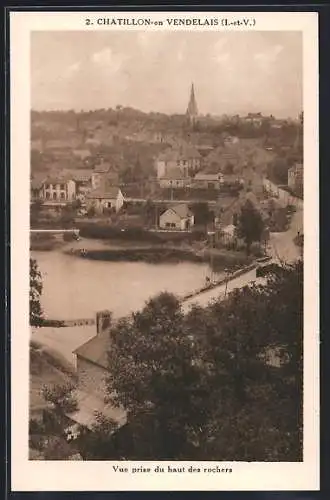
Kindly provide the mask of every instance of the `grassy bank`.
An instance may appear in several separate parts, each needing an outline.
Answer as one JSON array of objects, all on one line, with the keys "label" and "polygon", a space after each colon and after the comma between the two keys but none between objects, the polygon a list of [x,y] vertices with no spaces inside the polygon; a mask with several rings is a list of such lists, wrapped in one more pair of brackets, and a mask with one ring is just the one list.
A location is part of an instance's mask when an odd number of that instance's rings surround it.
[{"label": "grassy bank", "polygon": [[65,243],[63,239],[59,237],[52,234],[47,233],[41,234],[43,233],[32,233],[30,236],[30,251],[50,251],[55,250],[62,247]]},{"label": "grassy bank", "polygon": [[190,243],[195,241],[199,241],[206,238],[205,232],[199,231],[193,231],[190,233],[170,232],[159,232],[159,233],[140,228],[132,228],[124,229],[107,225],[87,223],[77,223],[76,226],[80,231],[80,236],[83,238],[88,238],[110,240],[133,241],[138,241],[142,243],[146,243],[161,244],[165,241],[187,242]]},{"label": "grassy bank", "polygon": [[191,249],[162,247],[154,246],[156,247],[138,248],[131,248],[92,250],[82,252],[79,249],[70,253],[74,255],[93,260],[116,262],[144,262],[152,264],[189,262],[198,263],[207,263],[212,266],[215,271],[220,271],[226,268],[232,268],[245,265],[252,261],[245,256],[237,253],[216,252],[212,254],[212,259],[209,251],[206,251],[197,253]]}]

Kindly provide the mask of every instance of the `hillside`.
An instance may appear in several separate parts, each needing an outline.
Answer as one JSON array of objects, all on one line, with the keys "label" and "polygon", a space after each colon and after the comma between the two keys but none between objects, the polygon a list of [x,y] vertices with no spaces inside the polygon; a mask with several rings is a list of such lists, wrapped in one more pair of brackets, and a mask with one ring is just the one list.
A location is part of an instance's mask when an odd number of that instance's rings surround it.
[{"label": "hillside", "polygon": [[39,413],[42,409],[46,407],[46,404],[42,397],[42,388],[44,385],[63,384],[74,381],[75,377],[73,369],[65,359],[55,352],[34,341],[30,342],[30,410],[31,416]]}]

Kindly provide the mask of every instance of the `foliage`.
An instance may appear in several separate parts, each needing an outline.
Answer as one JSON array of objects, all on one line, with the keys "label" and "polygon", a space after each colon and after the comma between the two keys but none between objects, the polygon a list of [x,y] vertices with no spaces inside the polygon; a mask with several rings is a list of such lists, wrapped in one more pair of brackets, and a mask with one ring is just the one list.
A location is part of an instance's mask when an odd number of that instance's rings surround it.
[{"label": "foliage", "polygon": [[[65,205],[62,210],[62,213],[60,219],[61,224],[65,227],[68,227],[73,224],[74,220],[75,220],[76,210],[77,209],[76,205],[70,204],[69,205]],[[76,202],[77,201],[73,202],[76,203]]]},{"label": "foliage", "polygon": [[245,204],[242,206],[241,211],[238,217],[238,223],[237,230],[238,236],[244,240],[246,245],[247,253],[248,255],[250,253],[250,249],[253,242],[260,242],[261,240],[264,229],[264,225],[262,217],[259,211],[258,211],[250,200],[247,200]]},{"label": "foliage", "polygon": [[191,209],[194,215],[196,224],[202,224],[206,225],[211,222],[212,222],[214,218],[214,214],[213,213],[209,208],[208,203],[204,202],[200,202],[198,203],[192,204]]},{"label": "foliage", "polygon": [[77,405],[77,401],[73,393],[75,389],[75,385],[72,383],[69,383],[61,385],[44,386],[42,390],[42,394],[45,401],[51,404],[54,408],[55,413],[64,415],[65,414],[74,412],[78,409]]},{"label": "foliage", "polygon": [[148,199],[142,208],[143,213],[143,217],[146,224],[150,226],[151,225],[158,225],[158,213],[156,205],[152,201]]},{"label": "foliage", "polygon": [[95,415],[95,423],[93,424],[91,429],[81,428],[79,435],[75,443],[76,446],[79,450],[80,455],[86,460],[115,458],[117,457],[115,444],[113,436],[115,431],[118,429],[118,425],[112,420],[104,416],[102,413],[96,412]]},{"label": "foliage", "polygon": [[41,326],[43,319],[43,313],[40,301],[41,296],[43,287],[42,281],[42,277],[37,265],[37,261],[30,258],[30,277],[29,300],[29,320],[31,326]]},{"label": "foliage", "polygon": [[73,393],[75,386],[72,382],[64,384],[54,384],[50,386],[45,385],[42,389],[42,396],[47,404],[42,413],[42,419],[38,420],[30,419],[29,426],[29,443],[31,448],[36,449],[42,452],[46,460],[68,459],[75,451],[70,445],[67,440],[65,431],[68,420],[66,415],[75,411],[78,409],[77,401]]},{"label": "foliage", "polygon": [[126,407],[129,423],[114,434],[111,422],[99,422],[88,439],[84,441],[84,454],[95,459],[110,459],[153,460],[157,459],[198,460],[300,461],[302,450],[302,412],[303,318],[298,312],[303,310],[303,265],[299,262],[294,265],[274,268],[268,278],[267,286],[254,285],[231,293],[226,301],[216,301],[206,308],[194,307],[188,315],[183,314],[178,300],[170,294],[163,293],[148,302],[142,311],[120,321],[111,331],[112,345],[109,355],[110,376],[107,381],[108,396],[114,405]]}]

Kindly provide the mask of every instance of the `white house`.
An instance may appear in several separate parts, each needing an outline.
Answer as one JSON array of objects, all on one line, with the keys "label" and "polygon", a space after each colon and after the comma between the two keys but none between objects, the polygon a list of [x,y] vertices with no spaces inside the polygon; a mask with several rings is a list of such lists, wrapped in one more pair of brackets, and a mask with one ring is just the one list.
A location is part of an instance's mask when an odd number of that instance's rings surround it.
[{"label": "white house", "polygon": [[189,230],[194,224],[194,215],[186,204],[181,204],[168,208],[161,216],[160,214],[159,225],[161,229],[174,230]]},{"label": "white house", "polygon": [[76,184],[74,180],[70,178],[64,177],[50,177],[45,179],[42,185],[41,192],[41,198],[46,201],[51,201],[62,202],[71,201],[75,200],[76,196]]},{"label": "white house", "polygon": [[99,189],[94,190],[87,194],[86,198],[87,210],[93,207],[96,213],[101,214],[107,209],[111,209],[115,211],[115,212],[119,212],[123,205],[124,201],[124,197],[121,191],[118,187],[113,187],[109,186],[105,190]]},{"label": "white house", "polygon": [[182,173],[181,169],[177,167],[167,172],[163,177],[159,179],[159,186],[162,188],[173,188],[175,189],[182,188],[189,185],[191,182],[191,178],[186,176]]}]

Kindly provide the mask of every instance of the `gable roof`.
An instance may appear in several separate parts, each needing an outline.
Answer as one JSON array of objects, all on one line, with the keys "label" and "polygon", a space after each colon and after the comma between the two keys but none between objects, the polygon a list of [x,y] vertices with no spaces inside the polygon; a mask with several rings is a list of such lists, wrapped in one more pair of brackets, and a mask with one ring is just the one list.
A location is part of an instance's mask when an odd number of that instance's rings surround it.
[{"label": "gable roof", "polygon": [[105,332],[96,335],[85,343],[73,351],[76,355],[101,367],[107,369],[108,367],[107,351],[108,351],[110,344],[110,339],[109,332]]},{"label": "gable roof", "polygon": [[93,170],[89,169],[69,169],[64,171],[64,173],[67,177],[71,177],[73,181],[74,180],[78,182],[86,182],[90,181],[92,176]]},{"label": "gable roof", "polygon": [[179,204],[168,208],[165,213],[170,210],[171,210],[174,212],[182,219],[189,217],[193,214],[192,213],[187,204]]},{"label": "gable roof", "polygon": [[195,180],[208,181],[218,181],[221,179],[222,175],[221,173],[208,173],[203,171],[196,174],[194,178]]},{"label": "gable roof", "polygon": [[105,188],[99,188],[94,190],[87,194],[87,198],[94,199],[92,198],[111,199],[117,199],[118,196],[121,192],[120,188],[113,186],[108,186]]},{"label": "gable roof", "polygon": [[110,164],[108,163],[105,163],[97,165],[94,168],[94,173],[108,173],[110,169]]}]

